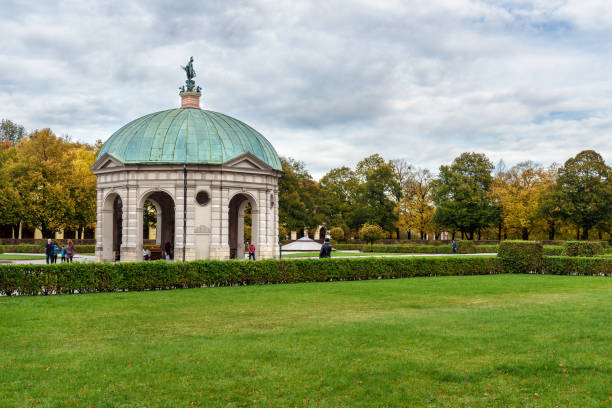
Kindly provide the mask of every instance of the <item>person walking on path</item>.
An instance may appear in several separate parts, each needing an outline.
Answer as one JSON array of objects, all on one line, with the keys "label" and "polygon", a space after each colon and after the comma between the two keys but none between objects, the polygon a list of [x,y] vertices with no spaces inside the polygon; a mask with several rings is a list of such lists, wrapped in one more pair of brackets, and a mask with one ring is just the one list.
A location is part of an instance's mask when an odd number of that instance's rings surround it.
[{"label": "person walking on path", "polygon": [[76,253],[76,249],[71,239],[69,239],[68,242],[66,250],[67,260],[68,263],[73,262],[73,258]]},{"label": "person walking on path", "polygon": [[330,239],[329,238],[325,238],[324,243],[321,248],[320,251],[319,258],[330,258],[331,256],[332,247],[330,243]]},{"label": "person walking on path", "polygon": [[59,252],[59,248],[55,242],[53,245],[53,259],[52,263],[56,264]]},{"label": "person walking on path", "polygon": [[457,244],[455,240],[453,240],[452,243],[452,251],[455,255],[457,252]]},{"label": "person walking on path", "polygon": [[164,247],[164,249],[166,254],[165,258],[169,261],[174,258],[173,257],[172,250],[172,246],[170,242],[168,241],[167,241]]},{"label": "person walking on path", "polygon": [[255,260],[255,247],[251,242],[248,246],[249,258],[249,260]]},{"label": "person walking on path", "polygon": [[66,247],[64,246],[62,246],[61,251],[61,259],[62,263],[66,262]]},{"label": "person walking on path", "polygon": [[48,239],[45,249],[46,257],[46,264],[48,264],[53,263],[54,249],[54,245],[51,240],[52,239]]}]

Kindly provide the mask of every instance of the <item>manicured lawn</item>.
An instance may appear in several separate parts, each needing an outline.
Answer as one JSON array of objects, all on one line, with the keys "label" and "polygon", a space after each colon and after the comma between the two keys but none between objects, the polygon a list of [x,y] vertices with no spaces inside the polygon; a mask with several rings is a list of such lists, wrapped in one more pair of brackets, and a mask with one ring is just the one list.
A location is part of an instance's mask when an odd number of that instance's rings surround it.
[{"label": "manicured lawn", "polygon": [[0,260],[30,260],[45,259],[46,257],[45,255],[41,255],[21,254],[0,254]]},{"label": "manicured lawn", "polygon": [[0,298],[0,407],[54,406],[155,407],[297,406],[326,407],[490,406],[503,407],[606,406],[612,403],[612,343],[610,336],[612,301],[612,279],[604,277],[578,277],[530,275],[493,275],[197,289],[147,292]]}]

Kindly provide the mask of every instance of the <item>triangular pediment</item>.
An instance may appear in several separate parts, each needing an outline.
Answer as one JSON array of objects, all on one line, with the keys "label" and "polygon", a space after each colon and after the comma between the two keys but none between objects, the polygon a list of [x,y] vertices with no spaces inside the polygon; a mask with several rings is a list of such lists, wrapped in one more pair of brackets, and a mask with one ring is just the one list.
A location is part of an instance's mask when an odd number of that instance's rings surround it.
[{"label": "triangular pediment", "polygon": [[245,153],[226,162],[224,165],[226,167],[245,169],[267,170],[272,168],[267,164],[255,156],[251,153]]},{"label": "triangular pediment", "polygon": [[113,168],[120,167],[124,167],[123,163],[110,154],[106,153],[96,161],[91,167],[93,171]]}]

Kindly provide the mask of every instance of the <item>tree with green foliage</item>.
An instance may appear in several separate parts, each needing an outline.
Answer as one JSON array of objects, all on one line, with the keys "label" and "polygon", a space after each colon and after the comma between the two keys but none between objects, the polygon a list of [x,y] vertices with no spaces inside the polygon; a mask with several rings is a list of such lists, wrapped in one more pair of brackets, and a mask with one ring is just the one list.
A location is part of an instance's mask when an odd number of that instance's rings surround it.
[{"label": "tree with green foliage", "polygon": [[548,232],[548,240],[554,240],[559,222],[562,218],[560,203],[559,192],[556,180],[558,169],[557,164],[553,163],[545,172],[546,178],[546,186],[540,195],[538,201],[538,215],[546,224]]},{"label": "tree with green foliage", "polygon": [[284,174],[279,181],[279,222],[290,230],[297,230],[303,228],[312,228],[318,226],[322,218],[318,211],[318,201],[320,201],[318,186],[314,181],[306,169],[304,163],[290,158],[281,158],[281,162]]},{"label": "tree with green foliage", "polygon": [[24,138],[26,134],[25,129],[22,125],[17,124],[7,119],[2,119],[0,123],[0,143],[7,142],[15,146],[18,142]]},{"label": "tree with green foliage", "polygon": [[395,208],[402,195],[402,189],[396,177],[395,167],[391,161],[387,162],[377,153],[364,159],[358,163],[355,173],[360,183],[356,192],[355,201],[351,215],[349,225],[355,228],[366,223],[380,225],[384,231],[394,231],[396,228],[397,216]]},{"label": "tree with green foliage", "polygon": [[561,216],[582,229],[581,239],[587,240],[591,229],[597,226],[608,229],[612,221],[612,169],[606,164],[601,155],[593,150],[586,150],[578,153],[575,157],[568,159],[558,172],[557,185]]},{"label": "tree with green foliage", "polygon": [[332,225],[343,226],[348,225],[348,221],[351,213],[355,207],[355,201],[357,190],[359,186],[359,181],[356,175],[349,167],[344,166],[339,168],[334,168],[322,177],[319,183],[321,199],[319,205],[319,209],[327,225]]},{"label": "tree with green foliage", "polygon": [[13,179],[12,170],[16,163],[17,159],[17,149],[9,142],[0,143],[0,225],[9,226],[12,231],[13,236],[18,236],[19,225],[23,216],[23,207],[21,197],[15,185],[15,180]]},{"label": "tree with green foliage", "polygon": [[441,165],[439,176],[433,183],[433,198],[436,205],[436,211],[433,218],[435,223],[442,227],[463,232],[467,235],[469,240],[473,240],[475,232],[487,226],[492,222],[495,211],[492,203],[488,195],[489,188],[493,180],[491,173],[494,167],[489,159],[483,154],[466,152],[457,157],[450,166]]}]

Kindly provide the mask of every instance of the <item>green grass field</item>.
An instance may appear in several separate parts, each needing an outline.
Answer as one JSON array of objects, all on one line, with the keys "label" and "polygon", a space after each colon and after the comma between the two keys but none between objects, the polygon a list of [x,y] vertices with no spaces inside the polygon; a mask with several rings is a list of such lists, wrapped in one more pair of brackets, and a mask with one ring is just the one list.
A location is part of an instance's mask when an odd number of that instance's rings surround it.
[{"label": "green grass field", "polygon": [[494,275],[196,289],[167,291],[5,298],[0,298],[0,407],[54,406],[137,407],[317,406],[322,407],[496,406],[501,407],[607,406],[612,403],[612,343],[611,339],[612,282],[611,278],[528,275]]},{"label": "green grass field", "polygon": [[45,259],[46,257],[45,255],[41,255],[21,254],[0,254],[0,260],[32,260]]}]

